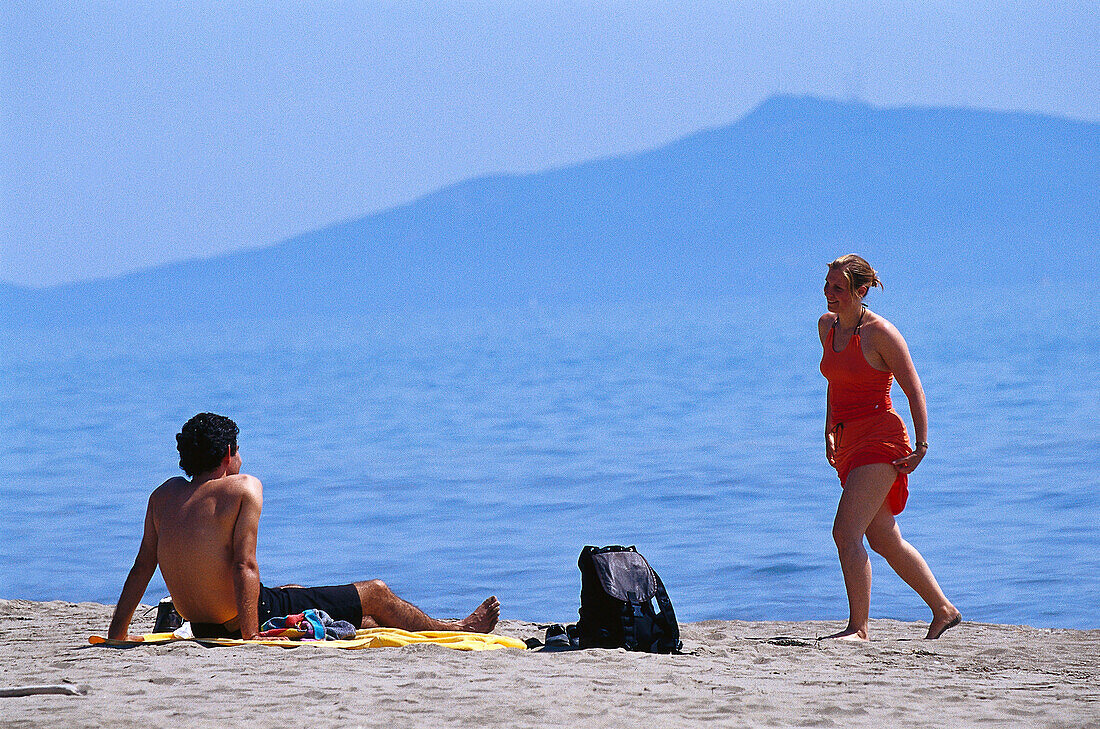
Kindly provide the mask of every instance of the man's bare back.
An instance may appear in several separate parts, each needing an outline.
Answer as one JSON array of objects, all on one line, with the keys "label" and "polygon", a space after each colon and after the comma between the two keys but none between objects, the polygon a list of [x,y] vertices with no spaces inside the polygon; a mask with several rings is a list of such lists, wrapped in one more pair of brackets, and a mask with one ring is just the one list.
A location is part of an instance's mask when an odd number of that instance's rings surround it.
[{"label": "man's bare back", "polygon": [[246,544],[235,550],[234,545],[243,539],[255,544],[262,494],[260,481],[247,475],[235,474],[196,484],[181,478],[171,479],[157,489],[150,501],[150,508],[158,536],[157,561],[166,585],[181,616],[193,622],[212,623],[229,623],[237,617],[238,609],[234,584],[234,567],[250,556]]},{"label": "man's bare back", "polygon": [[[141,545],[117,605],[108,634],[111,639],[125,639],[134,611],[158,565],[179,614],[193,623],[214,624],[238,631],[245,638],[254,637],[259,630],[258,603],[261,589],[255,547],[262,504],[262,485],[257,478],[240,473],[241,459],[236,446],[237,426],[228,418],[204,412],[187,423],[179,436],[182,467],[193,477],[189,480],[179,477],[167,480],[150,495]],[[456,621],[437,621],[398,597],[380,580],[368,580],[348,586],[351,603],[361,616],[361,627],[380,625],[415,630],[448,630],[491,631],[499,618],[500,605],[492,596],[466,618]],[[198,455],[192,455],[189,449],[199,449]]]}]

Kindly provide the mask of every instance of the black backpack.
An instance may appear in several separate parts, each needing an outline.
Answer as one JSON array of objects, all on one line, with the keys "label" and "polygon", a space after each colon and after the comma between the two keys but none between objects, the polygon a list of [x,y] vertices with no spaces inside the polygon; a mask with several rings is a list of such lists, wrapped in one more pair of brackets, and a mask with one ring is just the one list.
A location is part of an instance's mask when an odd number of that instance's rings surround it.
[{"label": "black backpack", "polygon": [[[682,646],[673,607],[660,578],[634,546],[626,547],[615,545],[600,548],[592,546],[583,547],[578,562],[582,578],[579,615],[576,632],[580,648],[624,648],[628,650],[655,653],[677,653]],[[660,611],[656,613],[652,604],[655,599]]]}]

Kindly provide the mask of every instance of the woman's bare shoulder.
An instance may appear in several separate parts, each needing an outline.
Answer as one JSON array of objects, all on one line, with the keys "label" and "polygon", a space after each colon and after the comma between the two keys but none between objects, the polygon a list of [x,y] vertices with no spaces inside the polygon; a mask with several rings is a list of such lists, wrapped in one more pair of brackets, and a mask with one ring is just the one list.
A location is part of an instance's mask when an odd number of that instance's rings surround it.
[{"label": "woman's bare shoulder", "polygon": [[896,332],[898,331],[894,325],[882,315],[867,309],[863,325],[877,331],[889,331]]},{"label": "woman's bare shoulder", "polygon": [[905,346],[905,341],[900,332],[890,321],[880,315],[869,312],[862,327],[862,332],[865,338],[869,339],[876,349],[882,346]]}]

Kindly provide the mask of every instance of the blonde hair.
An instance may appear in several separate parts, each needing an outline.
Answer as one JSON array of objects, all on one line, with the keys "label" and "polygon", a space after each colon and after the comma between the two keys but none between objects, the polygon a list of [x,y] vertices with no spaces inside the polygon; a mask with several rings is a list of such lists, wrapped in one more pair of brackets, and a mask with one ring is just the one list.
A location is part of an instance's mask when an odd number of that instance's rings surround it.
[{"label": "blonde hair", "polygon": [[830,270],[841,270],[849,284],[850,291],[854,293],[862,286],[867,285],[869,289],[875,287],[884,288],[884,287],[876,272],[866,260],[855,254],[847,254],[836,259],[827,265]]}]

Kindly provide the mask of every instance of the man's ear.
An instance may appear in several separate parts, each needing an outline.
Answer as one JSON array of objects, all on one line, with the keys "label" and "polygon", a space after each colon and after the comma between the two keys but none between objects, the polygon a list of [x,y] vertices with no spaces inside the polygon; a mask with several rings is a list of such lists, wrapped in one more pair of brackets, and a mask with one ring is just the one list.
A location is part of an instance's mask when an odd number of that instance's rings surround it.
[{"label": "man's ear", "polygon": [[223,465],[228,465],[232,458],[233,452],[232,445],[228,446],[224,455],[221,461]]}]

